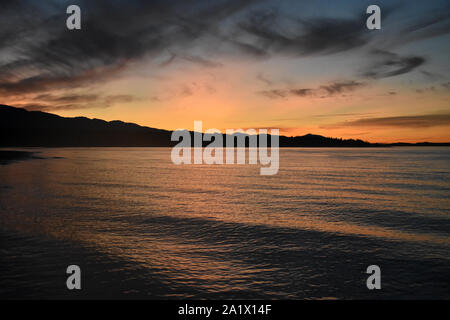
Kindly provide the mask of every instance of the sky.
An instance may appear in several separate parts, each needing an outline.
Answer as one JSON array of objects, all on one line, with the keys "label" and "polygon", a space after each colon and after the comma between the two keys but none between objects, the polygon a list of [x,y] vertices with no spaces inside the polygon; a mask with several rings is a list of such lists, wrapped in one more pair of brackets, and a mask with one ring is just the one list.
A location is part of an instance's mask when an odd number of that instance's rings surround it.
[{"label": "sky", "polygon": [[[293,136],[310,133],[333,137],[361,139],[373,142],[450,142],[450,1],[445,1],[285,0],[277,1],[135,0],[83,1],[68,0],[1,0],[0,8],[0,103],[70,117],[83,116],[108,120],[119,120],[162,129],[193,129],[194,120],[203,120],[203,129],[276,128],[284,135]],[[381,30],[368,30],[366,8],[374,3],[381,8]],[[66,7],[75,4],[81,8],[81,30],[68,30]]]}]

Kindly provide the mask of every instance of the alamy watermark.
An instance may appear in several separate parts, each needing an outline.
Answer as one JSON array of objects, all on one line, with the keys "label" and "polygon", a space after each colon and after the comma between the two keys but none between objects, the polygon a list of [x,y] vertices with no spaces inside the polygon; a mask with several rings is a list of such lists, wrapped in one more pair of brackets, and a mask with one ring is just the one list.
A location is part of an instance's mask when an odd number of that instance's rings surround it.
[{"label": "alamy watermark", "polygon": [[377,265],[371,265],[367,267],[366,273],[371,275],[367,278],[366,285],[369,290],[371,290],[375,289],[380,290],[381,288],[381,270],[379,266]]},{"label": "alamy watermark", "polygon": [[69,30],[80,30],[81,28],[81,10],[79,6],[77,5],[71,5],[67,7],[66,13],[70,15],[67,19],[66,21],[66,25]]},{"label": "alamy watermark", "polygon": [[76,289],[77,290],[81,290],[81,270],[79,266],[77,265],[71,265],[67,267],[66,273],[70,275],[67,279],[66,282],[67,289],[72,290]]},{"label": "alamy watermark", "polygon": [[[248,158],[248,164],[257,164],[259,162],[263,167],[260,168],[260,175],[274,175],[278,172],[279,166],[279,129],[270,129],[270,135],[267,129],[259,129],[258,132],[254,129],[248,129],[245,131],[241,129],[226,129],[225,136],[217,129],[212,129],[206,130],[204,134],[202,121],[194,121],[194,132],[192,133],[184,129],[180,129],[176,130],[172,133],[171,140],[180,142],[173,147],[171,154],[172,162],[177,165],[184,164],[245,164]],[[203,148],[204,142],[211,142]],[[268,140],[270,136],[270,148],[268,148]]]}]

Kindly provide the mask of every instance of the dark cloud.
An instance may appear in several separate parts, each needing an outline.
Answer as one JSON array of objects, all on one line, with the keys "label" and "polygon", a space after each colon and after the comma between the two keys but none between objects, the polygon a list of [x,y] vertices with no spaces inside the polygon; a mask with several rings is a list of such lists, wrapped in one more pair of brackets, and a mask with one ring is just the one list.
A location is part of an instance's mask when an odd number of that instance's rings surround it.
[{"label": "dark cloud", "polygon": [[107,66],[84,70],[79,70],[73,74],[66,74],[57,72],[53,73],[47,71],[35,76],[27,77],[14,81],[0,81],[0,92],[3,96],[16,95],[25,95],[31,93],[46,91],[57,89],[67,89],[87,86],[89,85],[96,84],[100,81],[108,80],[115,76],[120,71],[124,68],[124,64],[119,64],[115,65]]},{"label": "dark cloud", "polygon": [[324,90],[330,95],[339,94],[345,92],[352,91],[365,85],[364,83],[356,81],[352,80],[354,81],[345,81],[335,82],[328,85],[321,86],[320,88]]},{"label": "dark cloud", "polygon": [[367,112],[363,113],[340,113],[328,114],[322,115],[324,114],[316,115],[315,115],[311,117],[318,118],[328,118],[343,117],[354,116],[352,117],[359,116],[364,116],[373,115],[377,113],[375,112]]},{"label": "dark cloud", "polygon": [[[218,24],[251,4],[253,0],[236,1],[231,4],[225,1],[198,1],[194,3],[179,0],[167,1],[126,1],[122,0],[110,1],[107,5],[94,1],[72,1],[68,3],[57,1],[48,1],[44,4],[38,4],[25,0],[19,0],[14,3],[2,1],[0,13],[0,50],[5,52],[0,57],[0,94],[5,95],[25,94],[49,90],[90,86],[118,77],[124,66],[143,58],[160,55],[164,51],[174,52],[167,64],[179,56],[188,61],[207,67],[217,67],[221,64],[196,55],[178,54],[192,47],[196,41],[203,37],[214,35]],[[79,4],[82,10],[82,29],[74,31],[66,29],[66,7],[70,4]]]},{"label": "dark cloud", "polygon": [[197,55],[179,54],[171,54],[166,60],[159,64],[160,67],[166,67],[173,64],[176,60],[184,60],[195,64],[206,68],[216,68],[224,66],[219,62],[213,61],[202,57]]},{"label": "dark cloud", "polygon": [[264,74],[260,73],[258,73],[257,77],[256,75],[257,80],[258,80],[269,86],[273,84],[273,81],[267,78]]},{"label": "dark cloud", "polygon": [[450,89],[450,82],[445,82],[447,83],[442,83],[441,86],[446,89]]},{"label": "dark cloud", "polygon": [[423,57],[417,56],[401,56],[395,53],[387,51],[379,50],[374,50],[370,53],[374,61],[371,64],[363,73],[363,76],[376,79],[391,77],[408,73],[420,66],[424,64],[427,60]]},{"label": "dark cloud", "polygon": [[441,36],[446,35],[450,33],[450,3],[446,2],[439,8],[426,12],[422,12],[421,16],[407,25],[398,32],[395,41],[395,45],[405,44],[406,43]]},{"label": "dark cloud", "polygon": [[[58,88],[86,86],[117,77],[121,70],[120,66],[125,66],[129,63],[147,57],[157,56],[164,52],[171,52],[170,57],[161,65],[167,65],[179,58],[207,67],[219,67],[221,63],[187,52],[192,48],[215,43],[229,45],[239,52],[257,57],[266,57],[275,53],[301,55],[334,53],[361,46],[367,42],[366,29],[361,27],[364,23],[364,13],[352,19],[313,18],[309,19],[290,19],[272,11],[251,11],[252,5],[262,3],[254,0],[230,1],[221,0],[212,2],[204,0],[193,2],[178,0],[132,1],[118,0],[110,2],[106,5],[96,1],[48,1],[44,4],[28,0],[2,1],[0,13],[0,50],[8,49],[7,58],[0,58],[0,93],[5,94],[16,94],[20,92],[33,92]],[[67,17],[65,10],[68,4],[78,4],[82,10],[82,30],[68,31],[64,23]],[[273,22],[281,19],[290,21],[290,32],[277,27]],[[247,40],[250,34],[253,40]]]},{"label": "dark cloud", "polygon": [[36,103],[29,103],[27,104],[16,104],[16,108],[17,107],[23,108],[29,111],[43,111],[45,112],[50,111],[65,110],[82,109],[71,104],[61,105],[42,104]]},{"label": "dark cloud", "polygon": [[[331,54],[358,49],[370,44],[378,34],[365,29],[366,14],[362,7],[355,11],[349,10],[345,17],[304,16],[301,9],[304,4],[296,4],[294,12],[284,12],[267,8],[278,6],[276,2],[249,0],[232,1],[226,0],[207,1],[163,0],[112,0],[107,2],[83,0],[49,0],[45,1],[23,0],[1,0],[0,5],[0,94],[5,97],[40,93],[57,89],[68,90],[97,86],[120,76],[121,72],[131,64],[144,59],[167,57],[159,66],[167,66],[181,59],[206,68],[220,67],[222,63],[208,53],[223,52],[247,56],[256,59],[270,58],[275,55],[288,55],[296,57]],[[391,77],[409,72],[426,62],[422,56],[402,56],[385,51],[371,54],[370,59],[376,62],[364,73],[364,77],[377,78]],[[444,10],[438,14],[412,20],[392,37],[411,41],[448,33],[449,12]],[[338,86],[324,86],[318,89],[303,88],[291,90],[274,90],[261,93],[271,97],[306,96],[322,92],[329,96],[358,88],[357,83]],[[66,28],[66,6],[76,4],[82,8],[82,30],[70,31]],[[383,7],[383,20],[394,11]],[[271,86],[270,79],[259,77],[259,80]]]},{"label": "dark cloud", "polygon": [[425,70],[420,70],[420,73],[425,76],[428,80],[435,81],[444,79],[446,78],[442,75],[434,72],[432,72]]},{"label": "dark cloud", "polygon": [[345,127],[349,126],[354,127],[390,127],[413,128],[424,128],[440,126],[450,126],[450,114],[430,114],[428,115],[402,116],[392,117],[365,118],[352,121],[348,121],[340,123],[330,127]]},{"label": "dark cloud", "polygon": [[281,98],[285,98],[290,95],[288,90],[273,89],[271,90],[265,90],[258,92],[262,95],[268,98],[275,99]]},{"label": "dark cloud", "polygon": [[182,57],[184,59],[191,62],[207,68],[215,68],[224,66],[221,63],[209,60],[199,56],[187,55],[186,55]]},{"label": "dark cloud", "polygon": [[306,88],[302,88],[300,89],[294,89],[290,90],[290,93],[294,95],[302,97],[307,96],[309,96],[313,94],[315,90]]},{"label": "dark cloud", "polygon": [[247,43],[257,55],[278,53],[299,56],[318,54],[327,54],[345,51],[363,46],[369,41],[370,35],[366,27],[364,28],[366,17],[362,14],[350,19],[337,18],[288,19],[288,17],[284,17],[272,10],[273,11],[260,11],[249,14],[245,22],[240,23],[240,28],[243,33],[239,33],[240,37],[249,36],[255,39],[252,43]]},{"label": "dark cloud", "polygon": [[282,98],[286,98],[291,96],[304,97],[329,97],[339,95],[356,90],[365,86],[365,83],[353,80],[349,81],[338,81],[327,84],[314,89],[308,88],[284,89],[276,89],[260,91],[259,93],[269,98],[273,99]]},{"label": "dark cloud", "polygon": [[78,103],[91,102],[95,101],[101,97],[97,94],[72,94],[59,96],[51,94],[42,94],[35,97],[34,96],[34,100],[41,101],[51,102],[56,103]]},{"label": "dark cloud", "polygon": [[165,67],[170,65],[174,62],[177,57],[177,55],[175,54],[171,54],[170,57],[161,63],[160,64],[161,67]]},{"label": "dark cloud", "polygon": [[45,94],[41,94],[36,96],[31,99],[33,102],[25,104],[16,104],[17,107],[21,107],[31,111],[39,110],[44,111],[69,110],[95,108],[107,108],[117,103],[128,103],[136,100],[136,98],[130,95],[108,95],[104,96],[97,94],[81,94],[56,95],[47,93]]},{"label": "dark cloud", "polygon": [[268,52],[263,48],[258,47],[256,44],[251,43],[247,43],[236,39],[232,37],[224,37],[223,39],[232,45],[242,53],[245,55],[252,57],[250,58],[260,59],[264,59],[270,57],[269,52]]}]

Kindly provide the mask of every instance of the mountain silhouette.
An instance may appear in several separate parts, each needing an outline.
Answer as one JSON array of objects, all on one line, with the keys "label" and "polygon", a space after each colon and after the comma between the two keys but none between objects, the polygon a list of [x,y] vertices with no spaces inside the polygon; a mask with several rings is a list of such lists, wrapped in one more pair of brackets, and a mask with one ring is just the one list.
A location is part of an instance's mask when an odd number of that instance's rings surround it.
[{"label": "mountain silhouette", "polygon": [[[0,105],[0,147],[170,147],[179,143],[171,141],[172,131],[157,129],[119,121],[108,121],[83,117],[68,118],[40,111],[28,111],[24,109],[4,105]],[[318,135],[307,134],[303,136],[292,137],[280,136],[280,147],[361,147],[390,146],[386,144],[374,144],[360,140],[348,139],[329,138]],[[439,145],[435,144],[423,143],[419,145]],[[211,142],[204,142],[205,147]],[[410,144],[396,144],[400,145],[412,145]],[[192,138],[193,133],[190,132]],[[225,134],[223,137],[225,142]]]},{"label": "mountain silhouette", "polygon": [[120,121],[113,121],[109,122],[98,119],[90,119],[83,117],[67,118],[49,113],[37,111],[28,111],[24,109],[11,107],[11,106],[0,105],[0,146],[7,147],[12,146],[35,147],[80,147],[109,146],[138,147],[142,146],[151,147],[161,147],[170,145],[170,140],[171,132],[166,130],[160,130]]}]

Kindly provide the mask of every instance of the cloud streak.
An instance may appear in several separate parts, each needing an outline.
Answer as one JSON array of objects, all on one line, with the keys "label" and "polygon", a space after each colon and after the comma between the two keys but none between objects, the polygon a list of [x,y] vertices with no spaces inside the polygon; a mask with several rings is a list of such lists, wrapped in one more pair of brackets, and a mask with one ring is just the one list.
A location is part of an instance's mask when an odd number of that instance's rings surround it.
[{"label": "cloud streak", "polygon": [[293,97],[330,97],[344,94],[350,92],[354,91],[365,86],[365,83],[353,80],[348,81],[344,80],[342,81],[338,81],[323,85],[317,88],[305,88],[285,89],[281,89],[263,90],[258,93],[268,98],[275,99]]},{"label": "cloud streak", "polygon": [[283,54],[297,56],[318,55],[341,52],[357,48],[365,45],[369,41],[370,37],[367,29],[361,27],[365,20],[364,16],[362,15],[349,19],[339,18],[325,18],[297,19],[289,21],[285,27],[282,23],[288,19],[282,19],[275,11],[263,11],[249,14],[247,21],[240,23],[240,30],[246,35],[254,37],[255,41],[251,44],[259,56],[263,51],[267,54]]},{"label": "cloud streak", "polygon": [[365,77],[377,79],[386,78],[400,75],[408,73],[412,71],[426,62],[425,58],[418,56],[401,56],[395,53],[387,51],[379,50],[374,50],[370,53],[374,58],[375,61],[363,72],[363,76]]},{"label": "cloud streak", "polygon": [[365,118],[352,121],[348,121],[339,123],[335,125],[325,126],[321,128],[357,127],[387,127],[410,128],[426,128],[444,126],[450,126],[450,114],[446,113],[444,114],[435,114],[421,115],[407,116],[385,117]]},{"label": "cloud streak", "polygon": [[38,110],[43,111],[53,111],[72,110],[94,108],[107,108],[119,103],[129,103],[137,100],[136,98],[130,95],[110,95],[86,94],[78,93],[80,94],[57,95],[45,93],[45,94],[38,95],[32,98],[32,102],[23,104],[19,103],[15,106],[24,108],[30,111],[34,111]]}]

